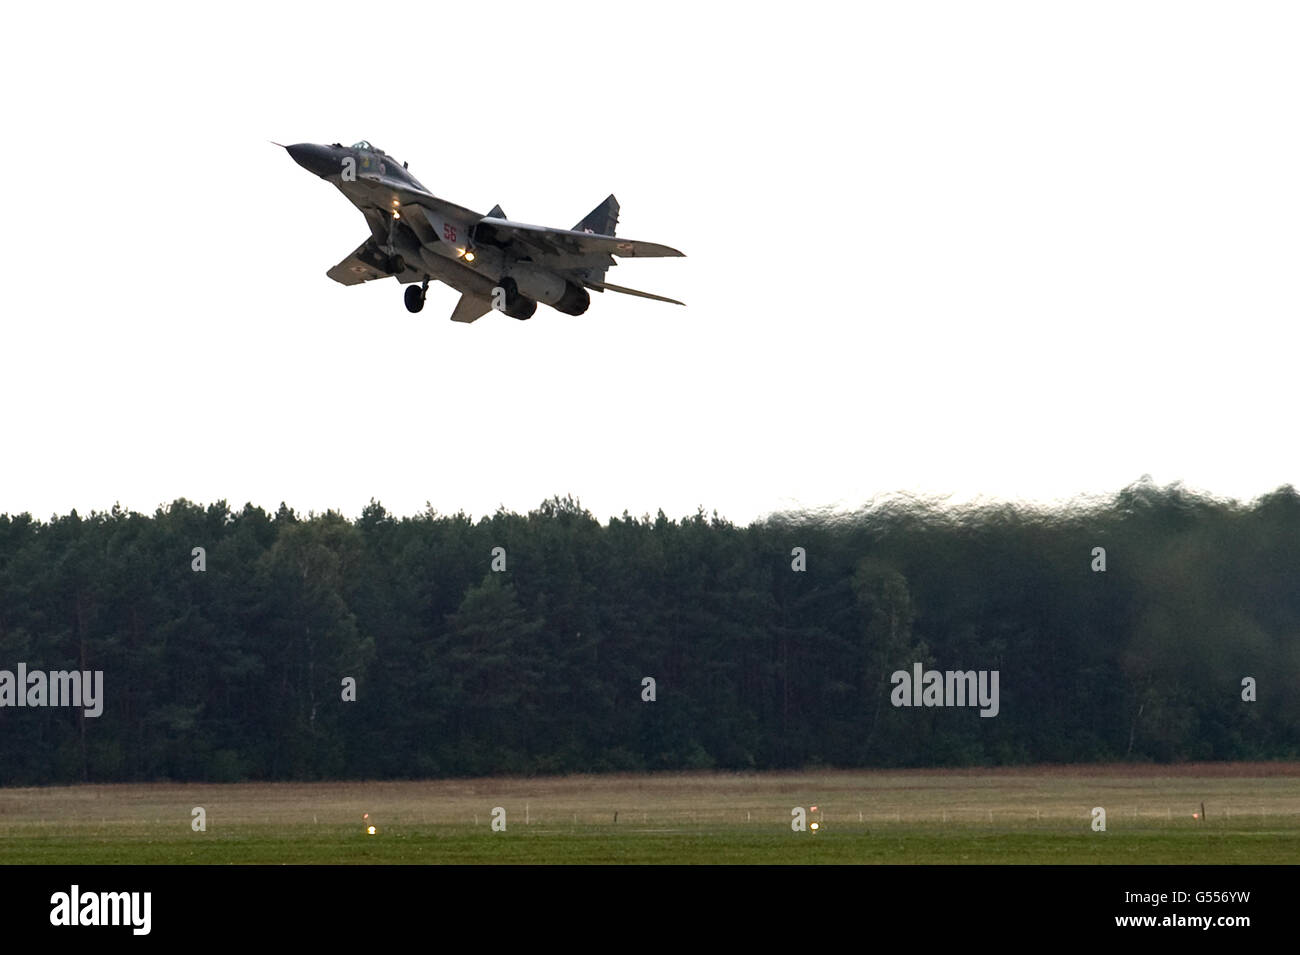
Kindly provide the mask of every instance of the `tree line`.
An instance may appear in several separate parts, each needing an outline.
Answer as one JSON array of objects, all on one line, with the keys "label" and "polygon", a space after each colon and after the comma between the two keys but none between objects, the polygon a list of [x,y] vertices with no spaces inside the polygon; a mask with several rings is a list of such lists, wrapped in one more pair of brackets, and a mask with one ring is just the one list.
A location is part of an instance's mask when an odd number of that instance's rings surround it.
[{"label": "tree line", "polygon": [[[0,784],[170,780],[295,780],[694,769],[982,765],[1064,761],[1281,759],[1300,756],[1300,499],[1289,485],[1245,505],[1143,481],[1104,500],[1047,510],[994,506],[960,509],[898,498],[848,515],[780,514],[742,528],[704,511],[682,520],[625,514],[603,524],[571,497],[553,498],[526,514],[394,516],[372,500],[358,519],[178,500],[150,516],[122,510],[38,519],[0,515],[0,669],[103,671],[103,715],[89,718],[79,707],[0,707]],[[940,670],[998,670],[1001,699],[995,719],[969,709],[892,706],[890,675],[916,663]]]}]

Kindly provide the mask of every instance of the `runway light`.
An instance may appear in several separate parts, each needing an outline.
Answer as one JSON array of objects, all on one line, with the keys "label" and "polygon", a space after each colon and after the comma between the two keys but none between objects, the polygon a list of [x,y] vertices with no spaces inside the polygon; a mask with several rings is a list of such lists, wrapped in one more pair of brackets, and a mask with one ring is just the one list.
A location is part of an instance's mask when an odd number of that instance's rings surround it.
[{"label": "runway light", "polygon": [[372,825],[367,828],[368,835],[375,835],[377,830],[375,826]]},{"label": "runway light", "polygon": [[819,823],[814,822],[810,824],[811,831],[815,831],[819,830]]}]

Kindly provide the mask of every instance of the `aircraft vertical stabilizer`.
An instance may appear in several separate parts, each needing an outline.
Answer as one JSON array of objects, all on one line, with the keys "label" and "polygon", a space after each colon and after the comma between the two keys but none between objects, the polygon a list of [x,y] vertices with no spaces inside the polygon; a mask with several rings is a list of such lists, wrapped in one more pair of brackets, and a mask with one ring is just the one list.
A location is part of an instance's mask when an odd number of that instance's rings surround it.
[{"label": "aircraft vertical stabilizer", "polygon": [[605,200],[574,226],[573,231],[580,232],[590,232],[600,235],[614,236],[617,225],[620,206],[615,196],[611,194]]},{"label": "aircraft vertical stabilizer", "polygon": [[[615,236],[620,208],[616,197],[612,194],[573,227],[575,232],[588,232],[600,235]],[[583,277],[595,283],[602,283],[608,268],[590,268],[582,271]]]}]

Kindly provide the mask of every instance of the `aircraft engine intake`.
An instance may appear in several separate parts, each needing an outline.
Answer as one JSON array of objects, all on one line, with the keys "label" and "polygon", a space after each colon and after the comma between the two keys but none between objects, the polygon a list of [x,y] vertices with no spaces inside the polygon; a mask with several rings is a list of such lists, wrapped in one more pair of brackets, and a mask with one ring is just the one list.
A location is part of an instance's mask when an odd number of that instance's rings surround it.
[{"label": "aircraft engine intake", "polygon": [[576,316],[584,313],[590,305],[590,296],[586,289],[568,281],[564,295],[552,307],[563,313]]},{"label": "aircraft engine intake", "polygon": [[586,311],[590,303],[590,298],[586,290],[548,271],[524,264],[516,264],[510,271],[520,294],[553,307],[566,314],[579,315]]},{"label": "aircraft engine intake", "polygon": [[536,312],[537,302],[521,294],[514,279],[507,277],[502,280],[500,287],[504,294],[504,305],[501,309],[505,314],[518,320],[527,320]]}]

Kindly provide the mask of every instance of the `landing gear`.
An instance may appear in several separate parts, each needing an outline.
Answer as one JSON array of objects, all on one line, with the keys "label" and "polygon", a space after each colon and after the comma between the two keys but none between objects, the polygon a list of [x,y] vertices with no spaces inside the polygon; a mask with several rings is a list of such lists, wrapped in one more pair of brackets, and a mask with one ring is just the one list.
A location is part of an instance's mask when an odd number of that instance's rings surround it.
[{"label": "landing gear", "polygon": [[427,281],[419,287],[413,284],[407,286],[404,295],[405,306],[409,312],[414,313],[420,312],[424,306]]}]

